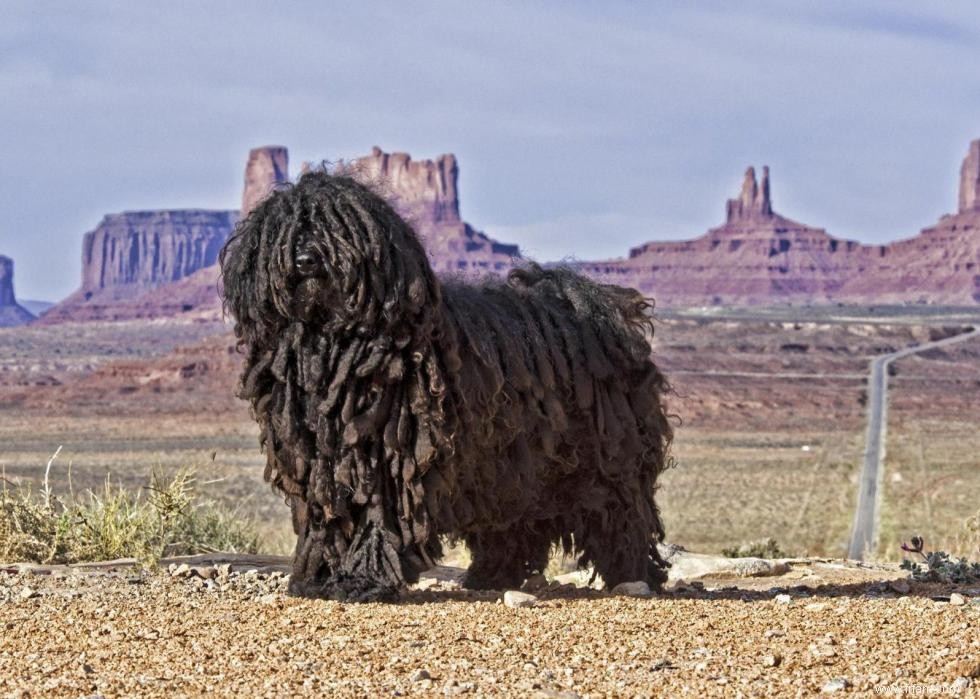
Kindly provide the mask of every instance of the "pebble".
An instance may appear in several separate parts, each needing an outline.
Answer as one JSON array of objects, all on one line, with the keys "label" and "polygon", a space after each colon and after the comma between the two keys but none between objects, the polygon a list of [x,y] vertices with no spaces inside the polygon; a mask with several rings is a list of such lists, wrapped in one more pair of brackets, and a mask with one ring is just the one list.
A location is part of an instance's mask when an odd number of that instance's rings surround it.
[{"label": "pebble", "polygon": [[457,680],[451,680],[443,687],[443,695],[451,696],[468,693],[472,691],[475,685],[471,682],[460,682]]},{"label": "pebble", "polygon": [[616,595],[621,595],[635,597],[646,597],[651,596],[652,592],[648,584],[644,581],[634,581],[621,583],[617,585],[612,589],[612,593]]},{"label": "pebble", "polygon": [[847,678],[839,677],[831,680],[824,684],[821,691],[825,693],[832,693],[844,690],[850,686],[850,682]]},{"label": "pebble", "polygon": [[837,654],[835,649],[828,644],[824,645],[814,643],[809,645],[809,650],[812,655],[819,658],[824,657],[833,657]]},{"label": "pebble", "polygon": [[25,587],[18,595],[20,599],[25,600],[36,597],[40,595],[30,587]]},{"label": "pebble", "polygon": [[780,655],[776,654],[767,654],[762,657],[762,665],[769,668],[776,667],[780,664],[782,659]]},{"label": "pebble", "polygon": [[507,590],[504,595],[504,603],[507,607],[516,608],[521,608],[532,607],[538,601],[537,597],[531,594],[513,590]]},{"label": "pebble", "polygon": [[208,580],[216,576],[215,568],[208,566],[198,566],[190,569],[190,573],[202,579]]},{"label": "pebble", "polygon": [[419,682],[424,680],[431,679],[431,675],[427,670],[423,669],[417,669],[410,677],[411,682]]},{"label": "pebble", "polygon": [[966,598],[962,595],[958,593],[952,593],[950,596],[949,603],[954,606],[962,606],[966,604]]},{"label": "pebble", "polygon": [[547,688],[539,688],[530,696],[534,699],[581,699],[580,695],[574,692],[568,691],[563,691]]},{"label": "pebble", "polygon": [[171,565],[170,572],[173,577],[185,577],[189,575],[191,570],[189,565],[185,563],[182,563],[176,566]]},{"label": "pebble", "polygon": [[952,688],[954,692],[962,692],[970,687],[972,683],[970,678],[960,676],[952,682]]},{"label": "pebble", "polygon": [[792,597],[787,594],[777,594],[774,599],[777,603],[782,604],[790,604],[792,601]]}]

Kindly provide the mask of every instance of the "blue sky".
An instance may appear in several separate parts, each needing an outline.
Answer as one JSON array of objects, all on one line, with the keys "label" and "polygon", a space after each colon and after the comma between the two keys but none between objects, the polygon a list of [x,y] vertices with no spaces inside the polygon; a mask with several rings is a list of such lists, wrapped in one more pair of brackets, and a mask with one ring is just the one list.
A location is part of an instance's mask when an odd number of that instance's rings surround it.
[{"label": "blue sky", "polygon": [[473,224],[541,259],[616,257],[645,240],[694,237],[722,220],[725,198],[736,194],[745,166],[770,164],[776,211],[844,237],[877,242],[908,236],[955,207],[959,164],[971,139],[980,137],[980,7],[973,1],[926,3],[854,2],[501,3],[12,2],[0,0],[0,253],[15,257],[19,297],[56,300],[79,286],[81,236],[108,212],[142,208],[237,207],[247,148],[268,143],[288,145],[294,167],[301,161],[356,157],[376,145],[422,158],[455,151],[460,161],[462,213]]}]

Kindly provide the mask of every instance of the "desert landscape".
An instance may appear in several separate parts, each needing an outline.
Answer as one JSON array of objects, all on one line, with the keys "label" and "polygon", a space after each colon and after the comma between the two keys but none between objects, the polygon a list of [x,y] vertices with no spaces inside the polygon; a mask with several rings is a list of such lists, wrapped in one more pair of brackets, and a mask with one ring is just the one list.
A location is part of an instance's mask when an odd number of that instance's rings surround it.
[{"label": "desert landscape", "polygon": [[[206,22],[93,7],[68,28],[39,9],[15,11],[0,37],[0,81],[20,116],[0,130],[15,158],[0,193],[11,213],[0,239],[0,696],[514,696],[553,699],[680,696],[975,695],[980,684],[980,144],[973,105],[950,107],[974,87],[960,70],[979,35],[967,23],[878,7],[861,12],[832,3],[818,11],[694,10],[600,16],[581,9],[478,12],[482,26],[443,9],[253,12]],[[517,555],[522,584],[471,590],[481,541],[432,527],[418,493],[445,423],[503,435],[498,442],[514,460],[576,464],[551,483],[552,494],[577,478],[579,439],[556,444],[550,430],[589,402],[596,416],[594,454],[613,447],[652,464],[649,416],[632,414],[637,392],[668,414],[674,438],[654,491],[667,536],[640,536],[647,579],[611,580],[595,556],[583,566],[563,549]],[[649,300],[651,358],[670,385],[663,395],[605,375],[597,358],[642,323],[618,306],[602,322],[556,340],[533,323],[465,326],[468,307],[429,291],[501,278],[535,264],[638,291]],[[458,413],[444,414],[441,363],[411,345],[424,330],[441,341],[464,326],[474,347],[495,344],[500,376],[527,374],[528,419],[547,422],[539,444],[500,411],[490,424],[447,422],[496,401],[516,405],[518,393],[472,377]],[[299,262],[321,230],[294,228],[278,262],[222,276],[225,244],[275,201],[277,216],[318,217],[331,223],[330,274],[303,275]],[[417,319],[330,349],[322,362],[298,359],[316,304],[350,302],[365,296]],[[358,598],[339,569],[318,589],[315,562],[367,540],[380,569],[397,527],[398,567],[425,563],[418,581]],[[328,295],[348,251],[335,227],[350,215],[415,266],[380,247],[346,297]],[[262,435],[296,422],[287,363],[300,375],[336,370],[344,376],[301,403],[317,434],[263,448]],[[340,199],[293,210],[287,196],[310,174],[385,199],[339,215]],[[396,486],[341,479],[340,443],[384,458]],[[583,536],[621,522],[611,553],[630,550],[631,532],[657,518],[652,506],[626,522],[606,507]],[[545,396],[581,351],[595,401],[567,387],[557,412]],[[545,301],[578,318],[601,293],[587,284],[553,288]],[[441,487],[492,499],[507,483],[436,474]],[[21,53],[36,25],[55,26],[44,61]],[[440,534],[445,554],[434,566],[416,530]],[[278,246],[284,229],[255,224],[255,246]],[[233,329],[244,318],[265,330],[278,346]],[[279,411],[263,424],[238,394]],[[221,296],[229,277],[245,289],[237,306]],[[429,305],[458,319],[429,328]],[[260,367],[243,389],[242,362]],[[307,567],[302,541],[321,547]],[[400,216],[419,237],[398,238]],[[568,513],[564,494],[545,506]],[[516,490],[541,488],[537,474]]]},{"label": "desert landscape", "polygon": [[[951,299],[967,300],[959,273],[977,263],[962,262],[960,248],[976,257],[975,210],[964,174],[960,213],[943,218],[946,231],[959,231],[954,254],[938,253],[932,228],[897,248],[928,247],[951,271],[924,279],[916,294],[932,294],[930,304],[895,306],[852,303],[833,304],[805,285],[784,281],[766,291],[769,305],[754,305],[743,290],[707,290],[722,302],[700,307],[708,298],[670,286],[691,280],[686,273],[667,275],[657,301],[654,358],[672,382],[669,410],[677,416],[674,462],[662,487],[670,540],[697,551],[716,552],[772,537],[788,555],[839,556],[846,554],[865,433],[869,361],[876,357],[973,330],[980,315],[976,305],[941,305]],[[70,462],[73,484],[84,489],[99,484],[110,474],[122,485],[139,485],[153,468],[199,465],[217,497],[236,503],[246,496],[269,540],[283,546],[289,537],[284,508],[261,481],[262,457],[248,409],[232,395],[240,361],[217,292],[216,255],[238,214],[227,212],[143,212],[109,217],[83,241],[82,288],[33,323],[0,331],[3,451],[0,456],[8,477],[37,482],[50,453],[63,446],[52,477],[62,482]],[[975,434],[980,414],[973,392],[980,377],[980,342],[971,341],[902,358],[891,369],[881,543],[870,557],[895,561],[901,541],[926,532],[932,544],[963,556],[972,553],[962,525],[975,514],[970,493],[980,486]],[[375,149],[371,155],[342,165],[382,187],[426,238],[435,268],[447,273],[500,273],[519,263],[518,248],[494,242],[461,219],[455,157],[419,161]],[[776,240],[756,249],[759,260],[772,260],[769,250],[795,235],[770,208],[768,179],[761,188],[747,175],[741,198],[728,202],[729,226],[708,232],[706,240]],[[253,149],[246,166],[243,208],[289,176],[285,147]],[[793,260],[779,274],[792,279],[819,273],[869,280],[878,271],[864,268],[867,251],[858,248],[851,262],[806,266]],[[742,256],[715,258],[679,247],[677,265],[701,265],[712,278],[732,280],[726,269],[744,270]],[[973,145],[961,168],[966,174],[980,168]],[[628,280],[644,290],[661,278],[655,271],[646,281]],[[811,256],[793,243],[781,255]],[[169,244],[171,256],[153,253]]]},{"label": "desert landscape", "polygon": [[[900,545],[914,536],[924,536],[929,548],[975,559],[980,541],[966,523],[977,514],[980,339],[901,357],[890,370],[886,446],[876,534],[878,544],[862,564],[844,563],[852,536],[866,436],[869,361],[898,351],[967,334],[980,324],[978,306],[789,305],[784,299],[764,307],[740,304],[740,291],[727,304],[687,305],[659,297],[652,356],[672,382],[667,406],[675,418],[674,464],[662,478],[659,497],[670,543],[720,560],[747,553],[783,561],[740,578],[729,564],[712,573],[691,573],[678,562],[666,597],[646,601],[588,590],[582,578],[562,578],[575,564],[556,551],[547,588],[530,588],[534,609],[500,609],[498,594],[462,593],[451,576],[427,578],[399,605],[389,608],[291,600],[282,594],[293,539],[287,506],[263,481],[257,427],[234,391],[241,358],[217,296],[213,254],[206,252],[178,281],[159,282],[159,272],[109,282],[111,269],[141,269],[144,260],[98,260],[90,250],[141,250],[184,230],[197,241],[200,227],[127,215],[132,228],[100,229],[109,239],[142,240],[139,246],[85,243],[83,289],[29,324],[0,329],[0,459],[5,487],[102,492],[106,481],[138,493],[154,474],[193,466],[201,492],[254,524],[263,554],[280,555],[272,564],[246,557],[224,568],[212,558],[192,569],[175,559],[134,587],[134,561],[98,570],[10,567],[0,586],[8,632],[0,661],[5,691],[14,693],[27,673],[47,678],[44,693],[204,693],[231,685],[256,693],[313,692],[354,696],[381,692],[515,694],[555,697],[698,692],[727,697],[733,689],[764,694],[849,690],[866,692],[915,679],[965,690],[976,674],[976,586],[905,582]],[[483,272],[506,270],[514,260],[454,214],[418,174],[408,183],[422,187],[410,214],[419,225],[435,227],[434,259],[449,271],[470,263]],[[277,624],[314,613],[331,617],[329,661],[320,634],[291,640],[290,660],[306,679],[266,672],[262,659],[279,643]],[[68,648],[41,661],[19,639],[34,638],[51,615],[77,619]],[[216,643],[204,620],[173,625],[173,618],[200,619],[201,604],[214,617],[264,630],[249,643]],[[392,654],[377,655],[378,634],[424,624],[435,634]],[[272,187],[267,148],[250,156],[245,189]],[[662,647],[646,630],[665,623],[689,627],[693,638]],[[881,617],[930,642],[910,655],[900,637],[879,635]],[[217,645],[222,649],[191,671],[174,669],[171,658]],[[541,640],[526,648],[515,634],[532,619]],[[466,566],[468,553],[456,547],[443,563]],[[422,170],[445,171],[455,160],[422,161]],[[126,657],[107,653],[105,642],[127,646]],[[107,608],[119,619],[98,627],[97,620]],[[592,625],[593,632],[581,637],[568,630]],[[385,163],[377,150],[368,163]]]},{"label": "desert landscape", "polygon": [[[669,406],[679,419],[673,452],[676,464],[665,476],[663,495],[670,540],[696,551],[716,552],[773,537],[789,555],[844,556],[855,505],[858,468],[864,445],[865,396],[869,358],[969,328],[969,324],[938,318],[867,317],[846,321],[723,320],[667,314],[659,322],[653,350],[674,386]],[[264,457],[258,450],[256,429],[245,405],[232,396],[239,360],[226,325],[218,318],[70,323],[0,331],[3,354],[3,464],[8,478],[39,482],[49,456],[59,446],[64,447],[51,473],[58,486],[67,485],[68,463],[75,488],[98,487],[108,474],[122,485],[139,486],[153,469],[198,465],[215,495],[234,503],[246,498],[278,554],[289,544],[288,512],[260,479]],[[901,541],[921,532],[937,547],[966,556],[972,552],[961,530],[976,503],[970,494],[980,487],[980,470],[975,468],[977,407],[970,392],[980,379],[977,340],[956,348],[901,360],[891,381],[882,546],[874,557],[895,561]],[[53,358],[45,364],[29,364],[39,355]]]}]

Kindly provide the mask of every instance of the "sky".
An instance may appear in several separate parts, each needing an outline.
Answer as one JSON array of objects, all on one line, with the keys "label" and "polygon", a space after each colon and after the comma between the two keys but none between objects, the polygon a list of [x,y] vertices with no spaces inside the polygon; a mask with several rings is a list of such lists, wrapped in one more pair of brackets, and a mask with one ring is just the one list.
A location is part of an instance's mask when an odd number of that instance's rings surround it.
[{"label": "sky", "polygon": [[459,159],[461,210],[468,223],[542,261],[617,257],[646,240],[693,238],[723,221],[725,199],[736,195],[746,166],[770,165],[774,208],[780,213],[842,237],[875,243],[907,237],[956,207],[959,166],[971,139],[980,138],[980,6],[973,0],[919,3],[829,1],[809,2],[381,2],[61,2],[0,0],[0,253],[15,258],[17,297],[55,301],[79,286],[82,235],[112,211],[175,208],[238,208],[247,149],[264,144],[288,145],[294,173],[300,162],[358,157],[375,145],[422,159],[453,151]]}]

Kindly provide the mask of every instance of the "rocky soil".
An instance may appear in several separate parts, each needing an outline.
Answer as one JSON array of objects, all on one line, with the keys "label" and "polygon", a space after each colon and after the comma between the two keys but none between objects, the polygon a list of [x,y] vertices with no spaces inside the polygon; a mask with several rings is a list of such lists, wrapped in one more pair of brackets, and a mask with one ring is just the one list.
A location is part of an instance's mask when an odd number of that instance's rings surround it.
[{"label": "rocky soil", "polygon": [[555,581],[532,584],[525,595],[460,591],[452,569],[437,569],[397,603],[356,605],[287,597],[283,559],[195,559],[166,562],[155,573],[141,574],[121,564],[92,568],[0,568],[0,696],[143,696],[226,695],[431,696],[441,695],[563,697],[645,696],[811,696],[823,693],[873,694],[875,690],[933,686],[954,696],[974,696],[980,679],[980,589],[953,589],[907,583],[895,569],[813,560],[784,561],[779,577],[672,582],[669,591],[657,597],[614,595]]}]

